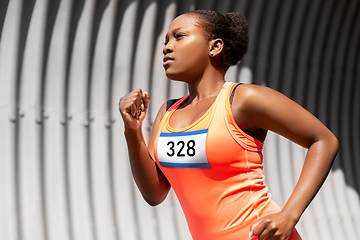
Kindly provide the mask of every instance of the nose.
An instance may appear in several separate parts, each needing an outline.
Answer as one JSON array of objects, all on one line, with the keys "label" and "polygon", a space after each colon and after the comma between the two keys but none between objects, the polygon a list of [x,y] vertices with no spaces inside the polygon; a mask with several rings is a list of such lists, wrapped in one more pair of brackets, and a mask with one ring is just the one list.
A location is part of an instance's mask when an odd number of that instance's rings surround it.
[{"label": "nose", "polygon": [[165,55],[169,53],[173,52],[174,48],[173,47],[170,43],[168,43],[164,46],[163,50],[163,54]]}]

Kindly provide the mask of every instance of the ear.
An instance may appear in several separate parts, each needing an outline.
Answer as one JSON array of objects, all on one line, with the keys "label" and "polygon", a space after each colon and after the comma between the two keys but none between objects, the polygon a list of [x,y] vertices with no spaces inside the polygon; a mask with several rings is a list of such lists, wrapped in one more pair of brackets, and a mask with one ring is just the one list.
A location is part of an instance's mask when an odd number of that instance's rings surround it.
[{"label": "ear", "polygon": [[210,51],[209,52],[210,57],[214,57],[218,55],[222,52],[224,44],[222,39],[214,39],[209,42]]}]

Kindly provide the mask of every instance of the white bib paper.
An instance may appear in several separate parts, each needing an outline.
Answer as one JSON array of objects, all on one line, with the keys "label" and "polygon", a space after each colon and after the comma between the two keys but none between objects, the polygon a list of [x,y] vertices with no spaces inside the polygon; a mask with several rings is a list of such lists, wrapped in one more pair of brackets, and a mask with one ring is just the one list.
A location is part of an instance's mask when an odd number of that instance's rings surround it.
[{"label": "white bib paper", "polygon": [[206,155],[206,140],[208,129],[201,130],[179,133],[161,133],[159,137],[157,149],[159,163],[163,166],[173,167],[194,168],[199,168],[210,167]]}]

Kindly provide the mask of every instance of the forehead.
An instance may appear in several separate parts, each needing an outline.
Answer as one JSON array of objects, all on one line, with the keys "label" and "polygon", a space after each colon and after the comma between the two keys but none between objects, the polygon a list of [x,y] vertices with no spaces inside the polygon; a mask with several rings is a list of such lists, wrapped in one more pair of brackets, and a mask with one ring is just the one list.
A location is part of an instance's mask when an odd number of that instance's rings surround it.
[{"label": "forehead", "polygon": [[200,30],[202,29],[199,27],[198,26],[198,20],[194,15],[190,14],[184,14],[179,16],[173,20],[169,27],[169,32],[173,31],[177,29]]}]

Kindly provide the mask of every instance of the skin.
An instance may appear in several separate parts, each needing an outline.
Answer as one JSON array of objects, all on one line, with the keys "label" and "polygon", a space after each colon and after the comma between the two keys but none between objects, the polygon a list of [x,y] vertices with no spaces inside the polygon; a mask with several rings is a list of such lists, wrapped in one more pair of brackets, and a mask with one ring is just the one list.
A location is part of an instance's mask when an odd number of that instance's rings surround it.
[{"label": "skin", "polygon": [[[308,149],[301,175],[293,192],[282,210],[278,213],[270,215],[260,219],[251,226],[250,233],[259,239],[276,240],[282,240],[287,239],[306,208],[319,190],[329,172],[338,149],[338,142],[335,136],[316,118],[302,107],[278,92],[266,87],[244,84],[236,88],[232,106],[234,118],[239,127],[257,139],[264,140],[266,132],[264,129],[273,131]],[[203,29],[195,25],[196,15],[184,14],[175,19],[171,24],[166,35],[164,50],[164,67],[167,77],[174,80],[186,82],[188,85],[190,96],[173,115],[169,124],[174,128],[180,128],[188,126],[204,114],[215,100],[224,83],[225,72],[222,64],[221,53],[223,49],[223,41],[219,39],[207,41],[204,35]],[[149,142],[149,146],[146,145],[141,128],[149,106],[150,96],[138,89],[122,97],[119,103],[119,110],[124,121],[125,135],[127,141],[132,172],[137,185],[146,201],[153,206],[160,204],[166,197],[170,188],[170,184],[155,163],[153,154],[154,144],[159,124],[171,100],[162,105],[155,120]]]}]

